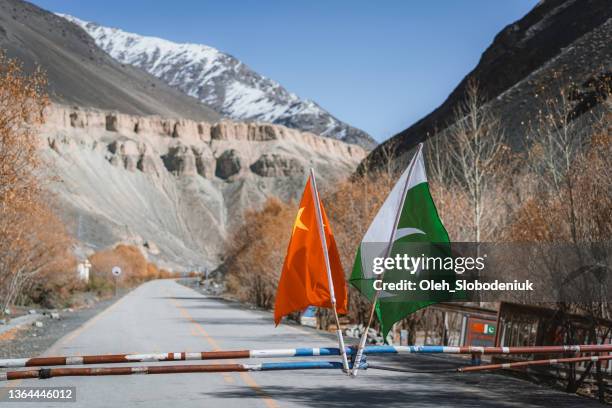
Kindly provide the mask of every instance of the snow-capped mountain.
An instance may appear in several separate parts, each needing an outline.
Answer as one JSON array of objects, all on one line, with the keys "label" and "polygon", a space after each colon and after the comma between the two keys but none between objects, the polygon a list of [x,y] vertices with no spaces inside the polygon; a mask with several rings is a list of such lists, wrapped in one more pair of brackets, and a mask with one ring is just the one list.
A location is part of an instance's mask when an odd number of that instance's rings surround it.
[{"label": "snow-capped mountain", "polygon": [[181,44],[154,37],[143,36],[81,20],[72,16],[60,14],[61,16],[83,28],[94,40],[97,45],[121,63],[133,65],[146,71],[172,86],[208,105],[223,115],[236,120],[267,122],[279,124],[360,145],[369,149],[375,146],[374,140],[365,132],[339,120],[312,101],[303,99],[288,91],[276,82],[259,74],[234,57],[209,46],[198,44]]}]

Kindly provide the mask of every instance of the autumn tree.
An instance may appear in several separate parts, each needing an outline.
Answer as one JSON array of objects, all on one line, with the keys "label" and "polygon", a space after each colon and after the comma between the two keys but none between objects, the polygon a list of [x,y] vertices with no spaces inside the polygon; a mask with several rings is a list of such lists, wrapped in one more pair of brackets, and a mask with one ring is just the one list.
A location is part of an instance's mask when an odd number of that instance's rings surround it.
[{"label": "autumn tree", "polygon": [[37,130],[43,119],[43,112],[49,101],[45,92],[46,78],[39,69],[30,74],[24,72],[19,62],[0,54],[0,313],[4,313],[7,307],[12,304],[27,286],[56,259],[65,255],[69,239],[62,224],[48,205],[50,201],[41,179],[44,178],[45,168],[38,151],[39,145]]},{"label": "autumn tree", "polygon": [[505,138],[499,116],[494,113],[487,104],[476,80],[470,80],[467,86],[464,98],[456,107],[452,126],[448,130],[446,135],[450,140],[446,145],[449,170],[448,174],[453,179],[453,184],[460,187],[465,193],[469,201],[469,206],[472,216],[469,224],[472,230],[467,241],[480,242],[491,238],[495,230],[498,226],[493,215],[499,203],[495,201],[494,189],[499,186],[504,173],[502,169],[506,159],[507,147],[504,142]]},{"label": "autumn tree", "polygon": [[[529,147],[525,156],[525,167],[530,173],[535,192],[516,212],[513,221],[507,230],[506,239],[513,241],[543,243],[540,258],[555,258],[548,249],[553,243],[565,249],[564,257],[571,253],[580,267],[566,270],[554,262],[548,262],[533,273],[556,284],[562,294],[556,306],[560,318],[550,323],[551,330],[562,330],[567,342],[581,341],[579,330],[569,319],[563,318],[569,313],[576,313],[588,317],[592,323],[587,329],[589,340],[604,339],[610,335],[608,329],[597,324],[600,319],[612,319],[610,299],[609,238],[612,233],[612,143],[610,135],[610,125],[612,117],[610,83],[605,81],[595,83],[598,99],[588,105],[575,83],[556,78],[560,84],[558,89],[544,89],[540,91],[542,102],[528,135]],[[574,393],[588,376],[594,364],[590,363],[580,376],[573,364],[568,365],[567,390]],[[600,400],[603,400],[601,364],[595,364]],[[584,293],[576,294],[584,286]]]},{"label": "autumn tree", "polygon": [[433,134],[429,135],[424,145],[425,161],[430,190],[440,217],[452,241],[469,241],[473,231],[469,196],[466,190],[457,183],[453,173],[450,148],[453,148],[452,142],[446,139],[448,133],[435,131]]},{"label": "autumn tree", "polygon": [[221,268],[226,276],[228,290],[240,300],[264,308],[271,308],[274,303],[276,289],[282,268],[284,258],[297,208],[293,203],[285,203],[276,198],[272,197],[265,202],[261,210],[250,210],[245,213],[243,224],[237,227],[231,232],[226,251],[226,261]]}]

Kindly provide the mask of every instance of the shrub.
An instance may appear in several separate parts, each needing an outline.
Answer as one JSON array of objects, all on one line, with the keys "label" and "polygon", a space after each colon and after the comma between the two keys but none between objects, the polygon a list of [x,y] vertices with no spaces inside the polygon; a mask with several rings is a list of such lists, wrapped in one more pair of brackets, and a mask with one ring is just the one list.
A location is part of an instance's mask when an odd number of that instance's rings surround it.
[{"label": "shrub", "polygon": [[275,293],[291,231],[291,227],[297,211],[294,204],[286,204],[276,198],[269,198],[261,210],[246,211],[244,224],[232,232],[229,241],[227,260],[223,267],[227,272],[227,289],[242,301],[266,308],[272,307]]},{"label": "shrub", "polygon": [[107,249],[94,253],[89,259],[92,265],[90,275],[90,281],[87,288],[101,295],[111,293],[114,287],[113,277],[111,271],[114,266],[118,266],[122,269],[122,274],[118,279],[120,285],[125,286],[133,286],[145,281],[154,279],[171,277],[173,275],[166,270],[158,268],[154,263],[148,262],[141,250],[136,246],[124,244],[119,244],[113,248]]}]

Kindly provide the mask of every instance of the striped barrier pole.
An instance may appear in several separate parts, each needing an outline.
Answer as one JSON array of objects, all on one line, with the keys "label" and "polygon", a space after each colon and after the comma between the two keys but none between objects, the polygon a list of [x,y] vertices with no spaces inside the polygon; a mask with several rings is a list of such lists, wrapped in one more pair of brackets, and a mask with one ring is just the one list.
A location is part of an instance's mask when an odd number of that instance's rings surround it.
[{"label": "striped barrier pole", "polygon": [[[343,363],[327,361],[310,361],[308,362],[292,362],[249,364],[199,365],[140,366],[134,367],[105,367],[83,368],[43,368],[31,370],[0,372],[0,381],[6,381],[22,379],[46,379],[54,377],[75,376],[107,376],[118,375],[197,373],[229,372],[264,371],[302,370],[309,369],[343,369]],[[603,356],[594,356],[552,359],[527,361],[510,363],[462,367],[454,370],[461,373],[525,367],[539,365],[549,365],[561,363],[592,362],[611,360],[612,354]],[[367,370],[367,363],[362,363],[359,368]]]},{"label": "striped barrier pole", "polygon": [[462,367],[457,369],[458,372],[468,372],[483,371],[501,369],[517,368],[524,367],[542,365],[549,365],[561,363],[567,363],[586,362],[591,361],[595,362],[599,361],[612,360],[612,355],[605,355],[603,356],[594,356],[578,357],[554,359],[538,360],[534,360],[517,362],[498,364]]},{"label": "striped barrier pole", "polygon": [[[21,379],[46,379],[54,377],[77,376],[101,376],[151,374],[201,373],[234,372],[267,371],[321,369],[343,369],[343,362],[319,361],[310,361],[306,362],[288,362],[255,364],[191,365],[143,366],[129,367],[108,367],[76,368],[43,368],[31,370],[0,372],[0,381],[5,381]],[[364,363],[359,367],[364,369],[368,366]]]},{"label": "striped barrier pole", "polygon": [[409,346],[367,346],[365,352],[368,354],[409,354],[413,353],[420,354],[482,354],[486,355],[499,354],[527,354],[558,353],[584,353],[591,352],[595,353],[600,352],[612,352],[612,344],[594,344],[592,345],[575,345],[553,346],[533,346],[511,347],[492,347],[470,346],[421,346],[417,345]]},{"label": "striped barrier pole", "polygon": [[[200,360],[245,359],[297,357],[334,356],[340,355],[340,348],[328,347],[320,348],[303,348],[258,350],[216,351],[192,352],[177,352],[146,354],[126,354],[46,357],[7,359],[0,359],[0,368],[52,366],[148,362]],[[364,351],[367,355],[386,354],[469,354],[508,354],[569,353],[591,353],[612,352],[612,344],[598,345],[537,346],[529,347],[484,347],[466,346],[460,347],[438,346],[367,346]],[[356,347],[346,347],[347,355],[355,355]]]}]

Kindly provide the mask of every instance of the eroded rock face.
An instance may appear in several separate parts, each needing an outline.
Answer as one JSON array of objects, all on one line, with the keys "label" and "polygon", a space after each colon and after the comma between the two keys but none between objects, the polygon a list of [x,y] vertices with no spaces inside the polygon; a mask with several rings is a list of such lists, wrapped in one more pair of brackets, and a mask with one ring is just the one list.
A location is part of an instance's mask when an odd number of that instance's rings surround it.
[{"label": "eroded rock face", "polygon": [[[290,131],[282,126],[263,123],[245,123],[237,122],[223,121],[212,125],[210,132],[212,140],[221,140],[226,141],[230,140],[253,141],[269,141],[281,139],[283,131]],[[295,131],[298,134],[303,132]]]},{"label": "eroded rock face", "polygon": [[137,164],[141,155],[140,149],[137,143],[131,140],[123,140],[125,141],[116,140],[108,145],[108,151],[112,154],[109,159],[110,163],[116,166],[122,166],[129,171],[135,171],[137,168]]},{"label": "eroded rock face", "polygon": [[305,169],[312,166],[317,170],[321,186],[349,176],[364,155],[364,150],[356,146],[275,125],[225,122],[217,124],[152,116],[135,116],[83,108],[72,108],[52,104],[46,113],[46,121],[40,130],[40,143],[46,157],[53,162],[62,181],[53,186],[62,204],[62,214],[68,225],[76,225],[75,216],[84,227],[78,239],[89,248],[104,248],[120,242],[155,243],[146,251],[159,265],[168,260],[183,268],[188,263],[213,267],[220,259],[229,230],[240,223],[246,209],[256,208],[272,195],[287,200],[299,196],[304,187]]},{"label": "eroded rock face", "polygon": [[239,173],[241,169],[241,160],[236,150],[235,149],[231,149],[223,152],[218,158],[216,164],[215,175],[220,178],[227,179],[234,175]]},{"label": "eroded rock face", "polygon": [[216,162],[212,152],[209,147],[205,145],[201,147],[193,147],[192,149],[195,156],[196,169],[198,174],[203,177],[211,180],[214,176]]},{"label": "eroded rock face", "polygon": [[[261,123],[240,123],[225,121],[213,124],[184,119],[163,118],[156,116],[137,116],[75,107],[69,108],[59,105],[51,105],[46,112],[46,128],[59,130],[47,137],[47,145],[59,153],[62,146],[87,145],[91,143],[92,150],[100,147],[111,164],[132,172],[136,171],[159,176],[166,171],[175,177],[190,176],[199,176],[209,179],[219,178],[225,180],[241,174],[245,176],[250,172],[262,177],[285,177],[303,174],[305,167],[304,150],[313,154],[339,158],[341,161],[356,162],[365,156],[365,151],[357,146],[276,125]],[[80,130],[82,136],[74,140],[61,132],[66,129]],[[286,146],[300,147],[296,154],[277,153],[276,150],[289,151]]]},{"label": "eroded rock face", "polygon": [[180,144],[170,148],[167,154],[162,157],[164,165],[168,171],[177,176],[192,176],[197,174],[196,165],[196,158],[191,148],[184,145]]},{"label": "eroded rock face", "polygon": [[57,153],[61,153],[63,147],[73,145],[73,142],[67,136],[62,134],[57,134],[59,135],[54,135],[47,138],[47,143],[49,147]]},{"label": "eroded rock face", "polygon": [[[59,105],[51,105],[45,113],[46,129],[58,129],[47,137],[47,145],[59,153],[63,146],[86,145],[90,143],[93,150],[100,148],[106,152],[106,158],[112,165],[122,167],[129,171],[138,171],[159,176],[166,170],[176,177],[198,175],[207,179],[220,178],[226,180],[241,173],[247,175],[249,171],[261,177],[283,177],[304,174],[305,162],[302,155],[305,151],[355,162],[365,157],[365,151],[357,146],[276,125],[261,123],[239,123],[227,121],[212,124],[185,119],[174,119],[155,116],[137,116],[77,107],[70,108]],[[271,149],[276,151],[279,146],[301,146],[298,154],[269,153]],[[81,135],[88,135],[74,140],[62,133],[64,129],[82,130]]]},{"label": "eroded rock face", "polygon": [[137,169],[144,173],[151,174],[159,174],[157,164],[155,158],[151,155],[144,154],[139,157],[137,164]]},{"label": "eroded rock face", "polygon": [[110,114],[106,116],[106,130],[109,131],[117,131],[118,129],[118,119],[116,115]]},{"label": "eroded rock face", "polygon": [[304,173],[304,168],[298,160],[293,157],[283,156],[279,154],[263,154],[257,161],[250,166],[251,171],[256,174],[263,177],[282,177],[299,175]]},{"label": "eroded rock face", "polygon": [[146,174],[150,174],[159,176],[163,168],[160,164],[160,159],[153,150],[150,146],[145,144],[141,149],[137,164],[137,169],[142,172]]},{"label": "eroded rock face", "polygon": [[137,126],[138,120],[136,116],[130,115],[114,112],[106,114],[105,120],[105,124],[106,130],[112,132],[116,132],[124,134],[128,134],[135,131]]},{"label": "eroded rock face", "polygon": [[310,149],[350,158],[352,160],[360,160],[365,156],[366,152],[363,148],[333,139],[318,136],[308,132],[302,132],[279,125],[263,123],[246,123],[226,121],[215,123],[201,122],[185,119],[164,118],[157,116],[139,116],[74,107],[70,107],[54,104],[46,110],[45,117],[48,127],[57,129],[74,128],[82,129],[88,132],[106,131],[130,138],[144,137],[148,140],[153,136],[165,137],[178,139],[184,144],[193,146],[221,142],[285,142],[304,144]]},{"label": "eroded rock face", "polygon": [[73,112],[69,115],[70,119],[70,125],[73,127],[83,128],[86,126],[86,122],[83,116],[79,115],[79,113],[77,112]]}]

